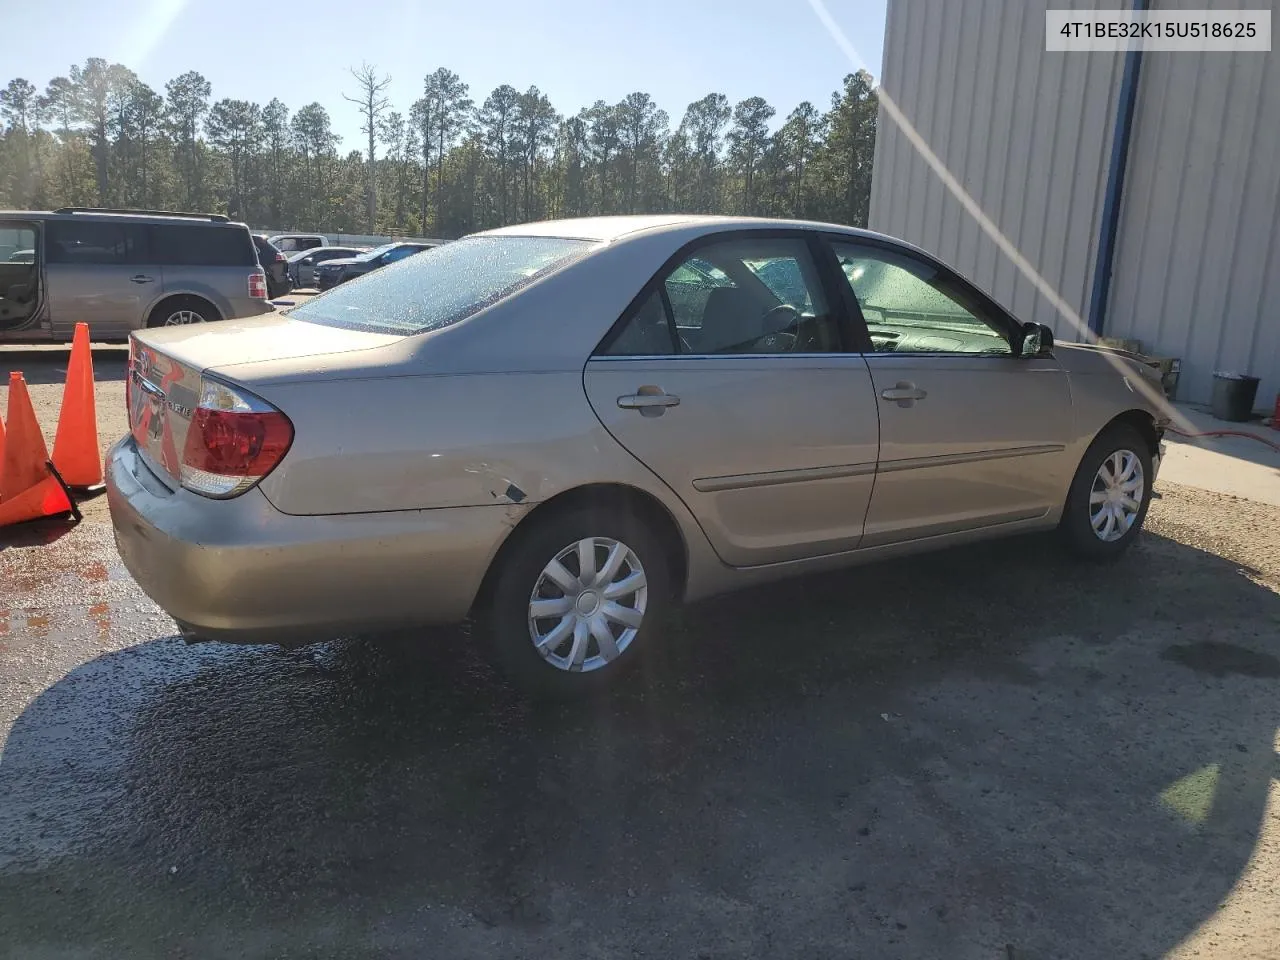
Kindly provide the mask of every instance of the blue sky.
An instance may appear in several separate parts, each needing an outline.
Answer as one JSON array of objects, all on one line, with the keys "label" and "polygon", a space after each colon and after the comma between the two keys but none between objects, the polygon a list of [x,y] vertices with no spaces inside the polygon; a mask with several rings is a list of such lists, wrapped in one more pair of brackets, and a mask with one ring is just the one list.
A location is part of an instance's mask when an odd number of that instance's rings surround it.
[{"label": "blue sky", "polygon": [[[633,90],[647,91],[677,124],[686,104],[714,90],[736,101],[759,94],[776,107],[780,119],[803,99],[823,108],[851,66],[805,0],[478,0],[370,0],[277,2],[232,0],[63,0],[0,0],[11,38],[0,66],[0,84],[20,75],[41,87],[90,55],[126,64],[162,94],[165,81],[187,70],[196,69],[212,83],[214,99],[229,97],[264,102],[277,95],[293,110],[315,99],[327,108],[346,149],[360,147],[357,110],[340,96],[354,87],[347,69],[365,59],[393,78],[389,96],[402,112],[420,94],[423,76],[441,65],[456,71],[469,85],[476,102],[503,82],[522,90],[535,83],[564,114],[601,99],[614,103]],[[829,10],[874,75],[880,72],[886,0],[827,0]]]}]

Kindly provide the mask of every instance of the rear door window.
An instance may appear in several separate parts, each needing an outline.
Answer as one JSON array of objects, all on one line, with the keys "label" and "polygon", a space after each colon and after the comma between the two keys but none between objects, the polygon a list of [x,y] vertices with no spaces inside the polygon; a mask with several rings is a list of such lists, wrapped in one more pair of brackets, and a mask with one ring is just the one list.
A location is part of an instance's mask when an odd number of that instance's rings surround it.
[{"label": "rear door window", "polygon": [[49,220],[46,226],[46,261],[53,264],[85,264],[116,265],[146,263],[146,237],[142,225],[125,221]]},{"label": "rear door window", "polygon": [[712,290],[722,287],[733,287],[733,281],[717,267],[698,257],[693,257],[675,269],[664,283],[677,327],[699,328],[706,305]]},{"label": "rear door window", "polygon": [[156,263],[164,265],[197,266],[254,266],[257,262],[255,250],[248,231],[227,227],[166,224],[150,226],[152,249]]}]

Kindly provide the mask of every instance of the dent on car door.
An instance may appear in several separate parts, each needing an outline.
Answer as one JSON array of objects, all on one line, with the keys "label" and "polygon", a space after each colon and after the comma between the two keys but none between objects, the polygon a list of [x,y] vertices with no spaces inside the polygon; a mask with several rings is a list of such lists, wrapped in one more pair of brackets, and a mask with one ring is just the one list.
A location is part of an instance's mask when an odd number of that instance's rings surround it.
[{"label": "dent on car door", "polygon": [[881,438],[876,484],[867,517],[864,547],[1043,517],[1059,505],[1072,469],[1065,459],[1071,423],[1069,381],[1054,357],[1016,357],[1011,345],[1012,323],[975,289],[938,265],[903,251],[871,244],[833,243],[837,259],[859,305],[872,348],[867,357],[879,411]]},{"label": "dent on car door", "polygon": [[[863,357],[842,351],[836,314],[803,237],[724,239],[702,247],[652,283],[640,302],[587,365],[583,381],[593,409],[614,438],[645,464],[687,504],[723,561],[736,567],[783,561],[852,549],[858,545],[872,486],[878,434],[870,377]],[[786,301],[755,275],[757,268],[779,262],[794,291]]]}]

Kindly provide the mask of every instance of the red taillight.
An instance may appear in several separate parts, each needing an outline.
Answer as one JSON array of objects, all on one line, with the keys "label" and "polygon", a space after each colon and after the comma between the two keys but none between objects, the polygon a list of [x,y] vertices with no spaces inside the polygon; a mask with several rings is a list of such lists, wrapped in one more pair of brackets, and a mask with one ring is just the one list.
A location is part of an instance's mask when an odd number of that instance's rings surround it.
[{"label": "red taillight", "polygon": [[133,335],[129,337],[129,355],[126,373],[125,384],[126,416],[126,420],[132,428],[132,418],[133,404],[132,397],[134,373],[137,353],[137,343]]},{"label": "red taillight", "polygon": [[213,497],[228,497],[243,493],[275,468],[289,449],[293,438],[293,425],[283,413],[253,395],[217,382],[205,380],[202,384],[201,402],[194,411],[185,442],[181,471],[183,485],[194,492]]},{"label": "red taillight", "polygon": [[248,282],[248,294],[250,298],[267,299],[268,294],[265,274],[259,270],[249,275]]},{"label": "red taillight", "polygon": [[285,255],[281,252],[276,252],[274,258],[275,262],[283,262],[287,259]]}]

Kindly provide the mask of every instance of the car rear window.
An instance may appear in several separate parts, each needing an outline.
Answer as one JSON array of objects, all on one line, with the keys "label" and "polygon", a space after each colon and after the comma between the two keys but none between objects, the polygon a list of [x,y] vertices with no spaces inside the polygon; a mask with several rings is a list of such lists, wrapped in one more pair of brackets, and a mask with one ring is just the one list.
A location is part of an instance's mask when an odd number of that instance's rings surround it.
[{"label": "car rear window", "polygon": [[162,265],[205,266],[253,266],[257,264],[256,252],[249,233],[242,227],[167,224],[151,226],[151,250],[155,262]]},{"label": "car rear window", "polygon": [[323,325],[403,336],[426,332],[453,324],[502,299],[536,279],[563,266],[593,246],[590,241],[543,237],[479,237],[468,238],[433,248],[338,287],[289,311],[290,317]]}]

